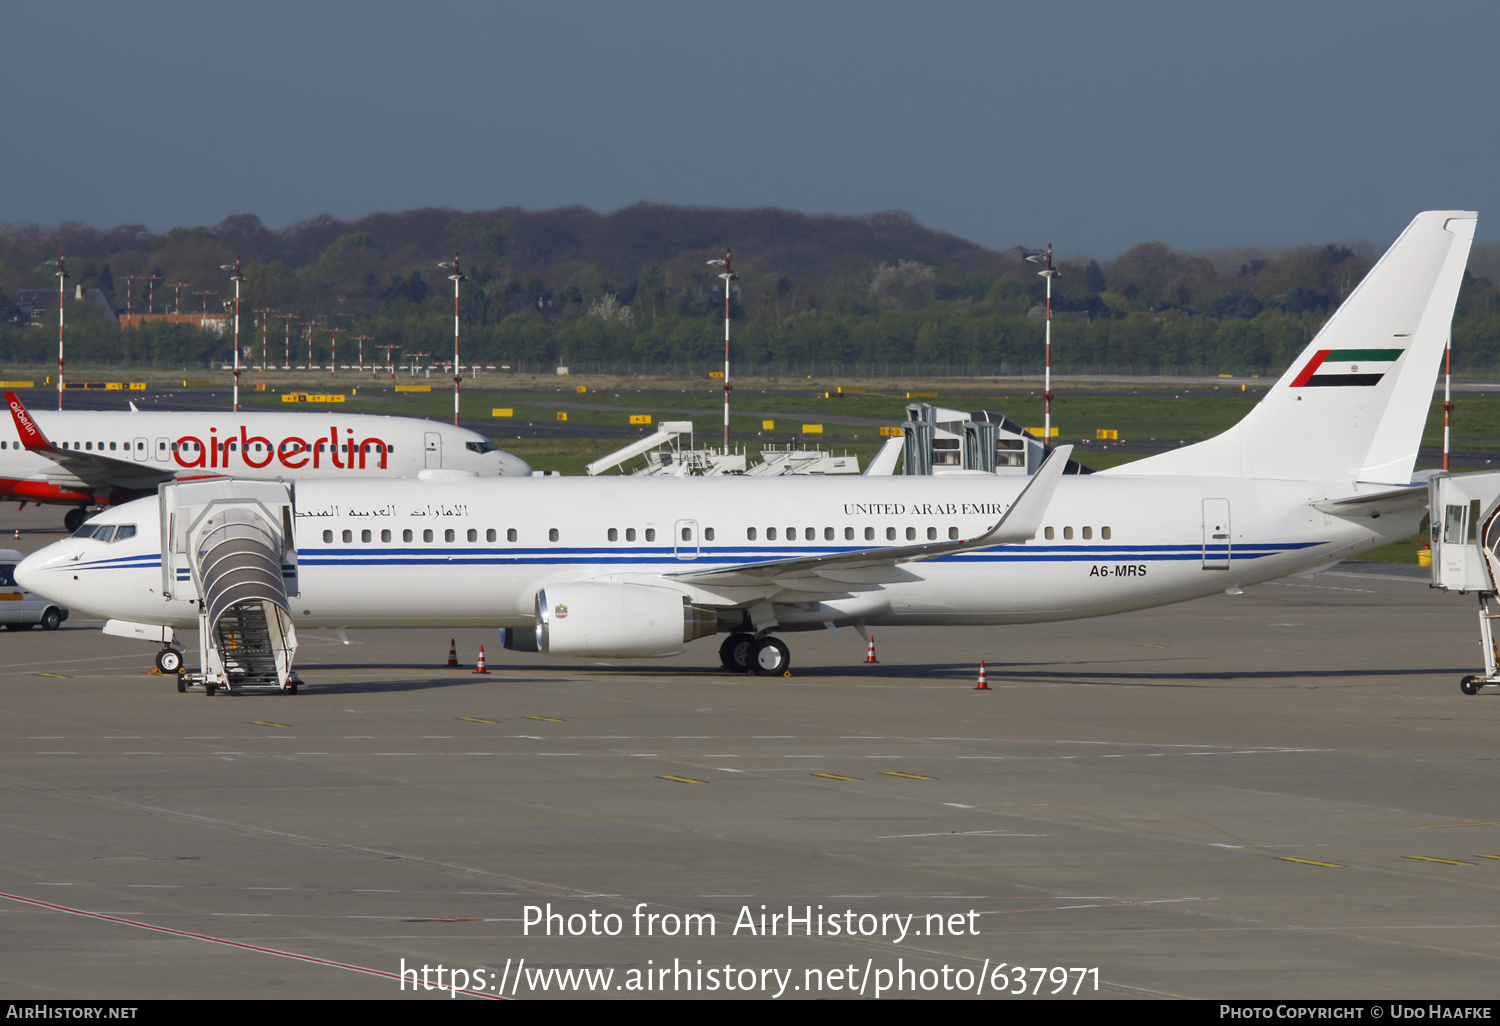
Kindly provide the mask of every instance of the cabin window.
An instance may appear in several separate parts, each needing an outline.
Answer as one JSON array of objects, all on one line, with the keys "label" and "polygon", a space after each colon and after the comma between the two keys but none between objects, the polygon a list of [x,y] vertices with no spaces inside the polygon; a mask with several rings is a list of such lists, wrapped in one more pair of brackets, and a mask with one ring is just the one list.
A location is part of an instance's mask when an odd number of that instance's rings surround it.
[{"label": "cabin window", "polygon": [[703,538],[707,541],[713,541],[715,538],[715,529],[711,527],[704,529]]},{"label": "cabin window", "polygon": [[507,541],[514,542],[518,539],[517,529],[507,529]]},{"label": "cabin window", "polygon": [[959,540],[959,529],[956,527],[950,527],[949,529],[948,536],[949,540]]},{"label": "cabin window", "polygon": [[1101,538],[1104,540],[1110,540],[1112,535],[1111,527],[1106,526],[1101,528]]},{"label": "cabin window", "polygon": [[136,525],[122,525],[118,527],[115,536],[114,541],[118,542],[136,536]]},{"label": "cabin window", "polygon": [[773,541],[777,540],[777,529],[774,527],[768,527],[766,533],[767,540]]},{"label": "cabin window", "polygon": [[897,536],[896,528],[892,527],[888,527],[886,531],[886,539],[892,541],[896,540]]},{"label": "cabin window", "polygon": [[551,528],[548,533],[549,541],[555,542],[559,540],[559,530],[555,528]]},{"label": "cabin window", "polygon": [[333,533],[330,529],[323,531],[323,539],[324,543],[333,543]]},{"label": "cabin window", "polygon": [[86,450],[93,450],[93,442],[86,442],[85,445]]},{"label": "cabin window", "polygon": [[403,530],[402,538],[403,542],[409,543],[414,540],[413,531],[409,529]]},{"label": "cabin window", "polygon": [[804,529],[804,539],[810,541],[815,540],[817,532],[815,528],[809,527]]},{"label": "cabin window", "polygon": [[1088,540],[1092,538],[1092,528],[1088,526],[1082,527],[1082,539]]},{"label": "cabin window", "polygon": [[747,530],[747,539],[751,541],[757,540],[757,529],[753,527],[749,527]]},{"label": "cabin window", "polygon": [[434,539],[434,535],[432,529],[424,529],[422,540],[425,542],[432,542]]},{"label": "cabin window", "polygon": [[343,543],[351,543],[353,539],[352,531],[348,530],[344,530],[341,534]]},{"label": "cabin window", "polygon": [[824,539],[830,541],[835,540],[835,531],[831,526],[824,529]]},{"label": "cabin window", "polygon": [[689,527],[685,527],[681,529],[681,541],[692,541],[692,529]]},{"label": "cabin window", "polygon": [[644,540],[648,542],[652,542],[656,540],[656,530],[653,528],[646,528],[644,534]]},{"label": "cabin window", "polygon": [[633,528],[627,528],[625,534],[626,542],[632,542],[636,540],[636,530]]},{"label": "cabin window", "polygon": [[1055,536],[1055,531],[1053,527],[1049,526],[1044,529],[1044,536],[1046,540],[1053,540]]},{"label": "cabin window", "polygon": [[875,539],[875,530],[871,527],[866,527],[864,533],[865,540],[870,541]]},{"label": "cabin window", "polygon": [[911,541],[916,539],[916,530],[913,526],[906,529],[906,540]]},{"label": "cabin window", "polygon": [[1063,528],[1063,536],[1065,540],[1071,540],[1073,537],[1073,529],[1070,525]]},{"label": "cabin window", "polygon": [[472,528],[467,531],[466,537],[468,542],[478,542],[478,534],[477,529],[472,529]]},{"label": "cabin window", "polygon": [[382,530],[380,540],[384,543],[388,543],[392,541],[392,532],[389,530]]},{"label": "cabin window", "polygon": [[927,540],[932,541],[937,539],[937,530],[934,526],[927,529]]},{"label": "cabin window", "polygon": [[456,538],[455,531],[452,529],[446,529],[444,533],[444,538],[445,542],[453,542]]},{"label": "cabin window", "polygon": [[368,543],[372,541],[372,532],[369,530],[361,530],[361,543]]},{"label": "cabin window", "polygon": [[109,443],[110,451],[115,451],[117,447],[117,443],[113,442]]},{"label": "cabin window", "polygon": [[607,541],[614,542],[618,540],[618,530],[614,528],[610,528],[607,532]]},{"label": "cabin window", "polygon": [[487,529],[486,534],[486,542],[495,542],[497,539],[497,533],[495,529]]},{"label": "cabin window", "polygon": [[844,532],[845,540],[853,540],[855,536],[854,528],[850,527],[846,527]]}]

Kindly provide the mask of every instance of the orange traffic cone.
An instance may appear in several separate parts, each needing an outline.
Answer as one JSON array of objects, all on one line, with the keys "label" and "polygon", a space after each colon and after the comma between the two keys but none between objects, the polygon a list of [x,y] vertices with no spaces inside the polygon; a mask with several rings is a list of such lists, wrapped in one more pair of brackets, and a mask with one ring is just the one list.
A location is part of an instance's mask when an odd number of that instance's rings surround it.
[{"label": "orange traffic cone", "polygon": [[876,657],[874,637],[872,633],[869,638],[867,656],[865,663],[870,664],[879,663]]},{"label": "orange traffic cone", "polygon": [[19,529],[20,528],[16,528],[14,534],[14,540],[21,540],[21,533]]},{"label": "orange traffic cone", "polygon": [[481,646],[476,667],[472,672],[478,674],[488,674],[489,672],[486,667],[484,648],[485,647]]},{"label": "orange traffic cone", "polygon": [[987,684],[985,665],[983,659],[980,665],[977,684],[975,690],[990,690]]},{"label": "orange traffic cone", "polygon": [[446,666],[450,668],[455,668],[459,667],[456,651],[456,647],[454,639],[450,639],[450,650]]}]

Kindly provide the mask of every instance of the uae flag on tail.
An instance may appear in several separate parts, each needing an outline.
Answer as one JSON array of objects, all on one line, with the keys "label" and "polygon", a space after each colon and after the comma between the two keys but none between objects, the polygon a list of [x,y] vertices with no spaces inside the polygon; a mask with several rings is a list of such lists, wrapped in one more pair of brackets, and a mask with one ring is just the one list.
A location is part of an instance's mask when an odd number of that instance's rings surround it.
[{"label": "uae flag on tail", "polygon": [[1318,350],[1289,387],[1346,386],[1375,386],[1403,353],[1403,349],[1362,349],[1358,350]]}]

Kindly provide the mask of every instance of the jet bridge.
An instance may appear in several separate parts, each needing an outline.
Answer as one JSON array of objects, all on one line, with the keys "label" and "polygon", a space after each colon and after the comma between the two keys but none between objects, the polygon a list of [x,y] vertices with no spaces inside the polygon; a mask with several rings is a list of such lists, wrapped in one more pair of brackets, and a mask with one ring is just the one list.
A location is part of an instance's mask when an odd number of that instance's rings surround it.
[{"label": "jet bridge", "polygon": [[202,685],[210,696],[221,687],[273,688],[295,694],[299,680],[291,669],[297,641],[288,598],[298,595],[296,547],[294,538],[295,498],[293,485],[280,482],[231,481],[163,484],[161,491],[163,593],[174,599],[198,603],[200,673],[179,676],[179,691],[189,683]]},{"label": "jet bridge", "polygon": [[1500,686],[1500,653],[1492,628],[1500,613],[1491,610],[1500,588],[1500,502],[1500,471],[1454,475],[1444,472],[1431,475],[1428,480],[1431,521],[1432,587],[1477,596],[1481,645],[1484,661],[1484,674],[1464,676],[1460,688],[1471,696],[1484,686]]}]

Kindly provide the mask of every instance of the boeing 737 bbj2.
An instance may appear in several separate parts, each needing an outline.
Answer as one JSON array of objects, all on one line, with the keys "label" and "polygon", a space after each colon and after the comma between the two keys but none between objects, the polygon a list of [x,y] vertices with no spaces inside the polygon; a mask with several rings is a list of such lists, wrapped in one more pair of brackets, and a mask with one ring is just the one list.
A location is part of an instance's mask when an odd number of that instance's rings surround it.
[{"label": "boeing 737 bbj2", "polygon": [[[1413,468],[1478,216],[1471,212],[1420,213],[1254,409],[1236,426],[1215,438],[1092,475],[1062,476],[1069,446],[1060,447],[1034,476],[671,479],[603,478],[302,482],[293,495],[260,485],[168,485],[161,495],[105,510],[71,538],[34,553],[16,571],[17,582],[84,615],[108,618],[111,631],[171,645],[177,631],[197,627],[208,688],[256,679],[289,688],[296,627],[494,626],[508,629],[508,646],[568,657],[655,657],[680,652],[692,639],[727,632],[719,654],[726,667],[780,675],[791,661],[780,634],[840,625],[999,625],[1083,618],[1185,601],[1319,568],[1415,532],[1424,514],[1427,487],[1413,481]],[[168,646],[164,666],[180,665],[180,653]],[[254,644],[271,654],[255,669]]]},{"label": "boeing 737 bbj2", "polygon": [[228,476],[253,480],[417,476],[422,470],[466,470],[483,477],[529,475],[532,468],[475,432],[431,421],[403,417],[266,412],[222,412],[64,411],[31,413],[13,392],[5,392],[16,433],[11,439],[0,435],[0,498],[76,506],[64,518],[69,532],[78,529],[90,505],[113,505],[154,493],[160,482]]}]

